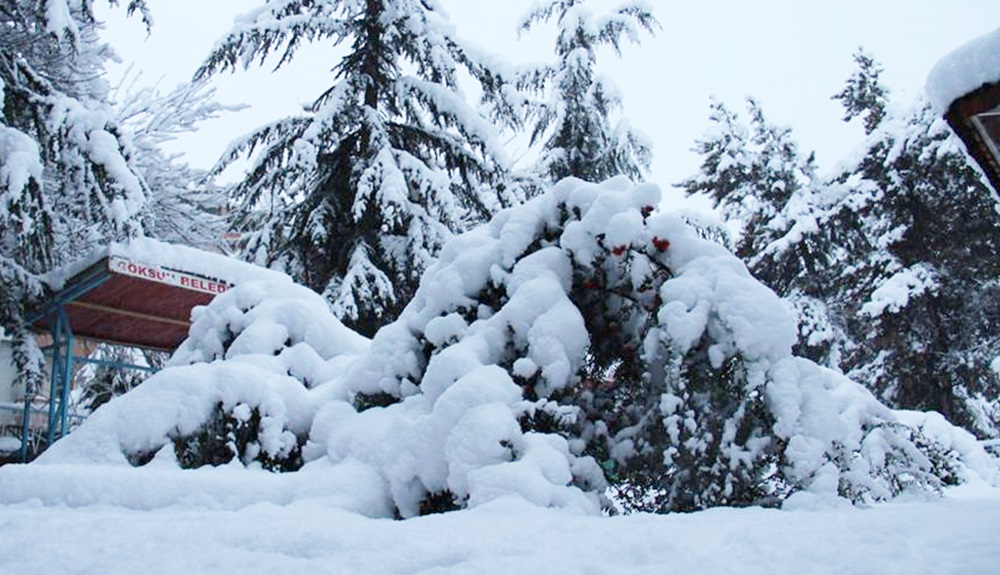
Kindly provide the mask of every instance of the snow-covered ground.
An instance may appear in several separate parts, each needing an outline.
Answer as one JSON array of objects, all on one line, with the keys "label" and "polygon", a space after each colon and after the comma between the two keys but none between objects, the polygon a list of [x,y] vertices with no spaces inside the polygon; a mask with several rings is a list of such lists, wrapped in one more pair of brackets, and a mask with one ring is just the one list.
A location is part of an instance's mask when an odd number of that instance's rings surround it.
[{"label": "snow-covered ground", "polygon": [[[184,573],[381,574],[633,573],[822,574],[996,574],[1000,568],[1000,489],[970,485],[948,492],[943,499],[900,500],[864,509],[846,505],[812,509],[784,510],[720,508],[689,514],[600,517],[536,506],[514,498],[501,499],[470,510],[404,520],[373,519],[343,506],[334,483],[304,482],[293,474],[278,475],[232,467],[198,471],[78,468],[45,466],[33,469],[7,467],[0,495],[0,573],[41,575],[78,573],[151,575]],[[22,489],[12,491],[10,478],[19,476]]]}]

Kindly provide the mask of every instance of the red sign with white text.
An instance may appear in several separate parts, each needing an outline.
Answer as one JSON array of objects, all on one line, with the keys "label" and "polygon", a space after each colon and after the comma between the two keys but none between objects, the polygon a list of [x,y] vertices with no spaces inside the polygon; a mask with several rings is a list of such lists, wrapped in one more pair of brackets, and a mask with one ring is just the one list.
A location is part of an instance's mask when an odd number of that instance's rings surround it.
[{"label": "red sign with white text", "polygon": [[109,270],[115,273],[148,280],[204,293],[217,294],[227,291],[229,287],[226,283],[203,278],[195,275],[134,262],[122,257],[112,256],[109,260]]}]

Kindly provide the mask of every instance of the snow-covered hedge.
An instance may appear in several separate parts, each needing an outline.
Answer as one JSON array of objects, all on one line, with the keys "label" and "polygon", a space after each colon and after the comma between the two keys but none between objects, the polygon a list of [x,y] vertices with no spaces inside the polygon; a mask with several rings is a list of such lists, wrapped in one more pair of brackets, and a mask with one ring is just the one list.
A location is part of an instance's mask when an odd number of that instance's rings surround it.
[{"label": "snow-covered hedge", "polygon": [[168,368],[155,375],[134,390],[99,409],[79,429],[44,452],[40,462],[90,462],[146,464],[152,457],[176,460],[182,467],[223,464],[237,457],[245,464],[290,471],[301,466],[301,452],[318,406],[325,402],[329,389],[312,389],[330,380],[344,368],[345,362],[368,347],[368,341],[343,326],[330,314],[324,300],[315,293],[286,279],[247,282],[215,298],[211,305],[194,309],[190,335],[170,360]]},{"label": "snow-covered hedge", "polygon": [[567,179],[549,192],[448,243],[398,321],[382,329],[369,344],[332,319],[320,297],[286,282],[242,284],[199,311],[189,337],[166,369],[135,390],[100,409],[81,429],[50,448],[41,461],[108,461],[141,463],[151,456],[191,466],[239,457],[244,464],[280,470],[345,468],[380,479],[386,503],[400,517],[471,506],[514,494],[539,505],[598,511],[602,504],[633,510],[689,510],[718,505],[770,504],[843,496],[859,502],[886,499],[906,490],[935,491],[973,471],[993,481],[996,470],[970,435],[940,420],[893,412],[850,379],[791,354],[796,328],[781,300],[750,276],[742,263],[719,245],[702,239],[678,217],[654,212],[660,198],[658,187],[614,179],[598,185]]}]

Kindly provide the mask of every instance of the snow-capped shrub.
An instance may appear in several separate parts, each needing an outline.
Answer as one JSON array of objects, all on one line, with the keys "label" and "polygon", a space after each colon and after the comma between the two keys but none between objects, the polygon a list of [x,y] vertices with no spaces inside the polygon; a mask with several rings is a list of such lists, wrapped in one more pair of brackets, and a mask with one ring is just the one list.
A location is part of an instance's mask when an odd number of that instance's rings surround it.
[{"label": "snow-capped shrub", "polygon": [[144,464],[155,458],[175,460],[181,468],[226,464],[235,458],[244,464],[282,471],[301,468],[303,449],[318,402],[327,401],[329,391],[314,388],[340,374],[349,358],[367,348],[367,340],[345,328],[331,315],[323,298],[304,287],[281,280],[246,282],[215,298],[210,305],[194,309],[190,335],[164,369],[127,394],[116,398],[95,412],[80,429],[51,447],[40,460],[67,462],[78,460]]},{"label": "snow-capped shrub", "polygon": [[331,314],[324,300],[308,289],[289,281],[274,280],[248,282],[217,296],[209,305],[195,308],[192,312],[193,320],[188,337],[173,355],[168,365],[173,366],[210,362],[222,359],[263,363],[271,371],[296,377],[306,388],[329,380],[341,366],[328,360],[357,354],[367,349],[368,340],[345,327]]},{"label": "snow-capped shrub", "polygon": [[993,481],[996,470],[972,437],[939,418],[893,412],[848,378],[791,354],[796,328],[783,302],[751,277],[742,263],[719,245],[701,238],[679,217],[655,213],[659,188],[616,179],[597,185],[569,179],[525,205],[502,212],[487,225],[451,240],[398,321],[380,330],[371,344],[334,321],[320,296],[287,282],[246,283],[197,311],[191,334],[167,368],[133,391],[104,405],[78,430],[52,447],[39,461],[137,463],[150,459],[188,466],[228,462],[307,473],[337,467],[385,496],[380,508],[404,517],[473,506],[513,494],[536,504],[598,512],[602,503],[630,510],[690,510],[719,505],[768,505],[841,495],[858,502],[885,499],[906,490],[932,491],[959,480],[969,468]]},{"label": "snow-capped shrub", "polygon": [[699,238],[680,218],[652,211],[659,200],[659,188],[613,178],[600,186],[567,179],[548,193],[449,243],[398,321],[377,333],[370,352],[353,365],[345,383],[355,395],[354,406],[331,406],[318,417],[312,438],[334,461],[361,460],[382,471],[401,516],[410,516],[433,508],[472,505],[506,493],[518,493],[541,504],[565,504],[601,493],[606,486],[624,508],[661,511],[698,509],[716,505],[778,504],[799,490],[845,496],[857,501],[884,499],[911,488],[932,491],[957,478],[961,464],[949,449],[904,423],[855,382],[790,353],[796,339],[795,324],[779,298],[751,277],[742,263],[720,246]]}]

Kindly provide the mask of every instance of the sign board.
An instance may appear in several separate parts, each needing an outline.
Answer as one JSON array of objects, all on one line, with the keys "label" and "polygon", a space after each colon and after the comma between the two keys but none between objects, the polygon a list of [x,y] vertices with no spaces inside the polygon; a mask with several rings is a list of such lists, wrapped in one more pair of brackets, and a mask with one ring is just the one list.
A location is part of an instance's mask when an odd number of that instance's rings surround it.
[{"label": "sign board", "polygon": [[227,283],[208,279],[195,275],[151,265],[137,263],[119,256],[110,256],[109,261],[109,271],[119,274],[183,288],[209,294],[218,294],[226,291],[230,288]]}]

